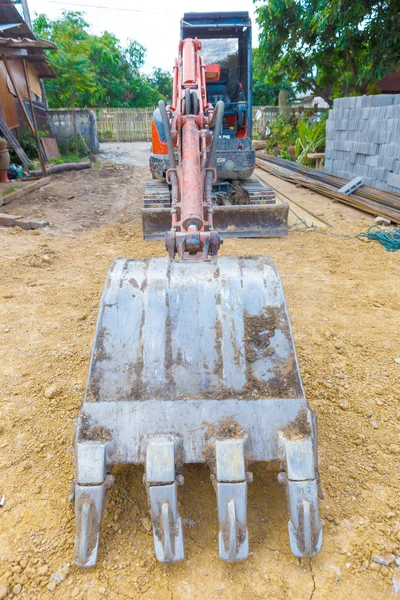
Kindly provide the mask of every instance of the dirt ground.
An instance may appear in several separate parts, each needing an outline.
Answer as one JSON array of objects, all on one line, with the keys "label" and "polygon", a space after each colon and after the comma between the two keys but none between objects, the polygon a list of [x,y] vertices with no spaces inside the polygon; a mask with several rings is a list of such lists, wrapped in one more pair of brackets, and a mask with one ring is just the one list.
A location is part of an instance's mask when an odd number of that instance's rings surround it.
[{"label": "dirt ground", "polygon": [[54,176],[50,185],[3,208],[8,212],[50,220],[51,227],[35,232],[0,229],[0,397],[0,502],[5,501],[0,510],[0,598],[119,599],[173,600],[202,599],[382,599],[398,596],[400,586],[400,533],[399,484],[400,450],[400,364],[394,360],[400,357],[400,253],[387,253],[380,244],[350,237],[372,224],[371,217],[266,175],[273,185],[335,226],[310,232],[291,231],[287,239],[225,241],[221,253],[239,255],[267,254],[277,262],[286,292],[307,397],[318,418],[320,471],[325,497],[320,504],[325,536],[321,552],[313,559],[296,560],[289,551],[285,494],[277,482],[277,470],[266,465],[253,466],[254,482],[249,487],[248,519],[251,554],[246,562],[232,565],[221,562],[218,557],[216,499],[207,467],[187,466],[184,471],[185,485],[179,489],[180,510],[184,520],[186,561],[173,566],[159,565],[154,556],[142,468],[130,466],[115,469],[116,485],[111,488],[103,522],[98,567],[82,571],[73,566],[74,516],[68,497],[74,472],[72,440],[74,424],[82,399],[101,292],[108,268],[115,257],[145,257],[165,255],[162,242],[142,242],[139,208],[148,172],[140,149],[141,160],[112,166],[112,147],[100,165],[89,171]]}]

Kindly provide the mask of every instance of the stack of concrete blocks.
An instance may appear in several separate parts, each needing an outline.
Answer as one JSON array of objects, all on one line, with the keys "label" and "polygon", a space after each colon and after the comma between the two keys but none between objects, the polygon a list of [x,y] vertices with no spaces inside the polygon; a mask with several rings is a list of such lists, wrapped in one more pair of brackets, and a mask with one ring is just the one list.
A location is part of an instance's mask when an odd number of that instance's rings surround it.
[{"label": "stack of concrete blocks", "polygon": [[362,176],[364,185],[386,190],[400,192],[400,94],[390,95],[383,95],[350,97],[335,99],[326,126],[327,134],[324,172],[348,179],[352,179],[357,176]]}]

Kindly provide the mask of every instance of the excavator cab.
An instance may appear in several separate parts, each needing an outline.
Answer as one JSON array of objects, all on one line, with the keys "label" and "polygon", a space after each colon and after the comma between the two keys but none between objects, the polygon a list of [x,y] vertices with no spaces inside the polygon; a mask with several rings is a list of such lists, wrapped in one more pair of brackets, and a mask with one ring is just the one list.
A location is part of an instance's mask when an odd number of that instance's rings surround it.
[{"label": "excavator cab", "polygon": [[223,127],[217,151],[217,174],[219,180],[245,180],[251,177],[255,166],[255,153],[251,143],[252,135],[252,57],[251,20],[247,12],[219,13],[185,13],[181,21],[181,39],[198,38],[202,44],[199,54],[204,59],[207,99],[214,107],[218,101],[222,100],[225,106]]}]

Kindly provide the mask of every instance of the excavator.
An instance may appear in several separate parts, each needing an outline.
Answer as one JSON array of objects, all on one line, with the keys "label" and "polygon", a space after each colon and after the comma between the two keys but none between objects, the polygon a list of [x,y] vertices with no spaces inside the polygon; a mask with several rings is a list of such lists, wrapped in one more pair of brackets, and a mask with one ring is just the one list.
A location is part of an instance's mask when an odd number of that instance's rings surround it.
[{"label": "excavator", "polygon": [[269,190],[252,177],[255,161],[251,141],[251,22],[246,12],[186,13],[182,19],[178,58],[175,62],[171,105],[160,101],[153,118],[150,166],[152,177],[146,187],[143,211],[144,238],[164,239],[167,256],[141,260],[117,259],[109,270],[101,302],[84,401],[75,425],[75,475],[73,490],[76,523],[75,564],[81,567],[95,567],[98,555],[101,524],[108,490],[114,482],[112,468],[118,464],[143,464],[156,559],[164,564],[184,560],[184,528],[178,505],[178,487],[184,485],[184,468],[187,463],[207,463],[216,497],[219,526],[218,545],[220,559],[230,562],[245,560],[249,553],[249,533],[247,525],[247,487],[252,481],[251,464],[274,460],[280,467],[278,479],[286,491],[289,512],[288,529],[290,548],[295,557],[311,557],[320,550],[323,538],[317,498],[321,495],[318,467],[316,419],[306,400],[282,284],[275,264],[268,256],[236,257],[218,253],[225,237],[268,237],[287,233],[287,206],[276,204]]}]

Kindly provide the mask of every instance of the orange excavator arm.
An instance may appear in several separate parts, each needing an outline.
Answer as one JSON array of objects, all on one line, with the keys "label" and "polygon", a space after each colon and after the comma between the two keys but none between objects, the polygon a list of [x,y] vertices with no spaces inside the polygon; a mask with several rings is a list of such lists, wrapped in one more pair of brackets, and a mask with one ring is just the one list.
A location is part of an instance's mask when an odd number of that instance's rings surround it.
[{"label": "orange excavator arm", "polygon": [[[220,237],[213,225],[212,184],[216,181],[215,159],[218,140],[222,127],[224,108],[223,101],[217,103],[215,109],[207,102],[205,68],[203,60],[198,53],[201,48],[201,41],[188,38],[180,41],[178,59],[175,64],[174,70],[172,106],[166,106],[163,101],[158,102],[168,147],[169,165],[166,176],[172,190],[171,217],[171,229],[166,236],[165,244],[171,258],[178,254],[179,258],[205,258],[216,255],[221,243]],[[213,137],[209,132],[214,127]],[[210,145],[209,152],[206,145]]]}]

